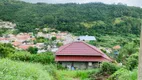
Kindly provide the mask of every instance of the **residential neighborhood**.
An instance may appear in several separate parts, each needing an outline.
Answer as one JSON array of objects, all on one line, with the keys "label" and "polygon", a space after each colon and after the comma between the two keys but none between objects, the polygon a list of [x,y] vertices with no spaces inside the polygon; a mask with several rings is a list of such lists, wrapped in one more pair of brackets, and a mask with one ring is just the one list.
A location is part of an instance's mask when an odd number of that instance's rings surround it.
[{"label": "residential neighborhood", "polygon": [[[54,32],[42,33],[45,31],[49,31],[52,29],[48,28],[44,28],[42,30],[44,31],[40,32],[37,32],[37,34],[31,33],[33,32],[27,33],[21,33],[15,34],[17,35],[10,33],[12,34],[4,34],[4,35],[0,37],[0,43],[9,43],[13,45],[16,49],[21,50],[26,50],[30,47],[34,47],[38,48],[38,53],[46,52],[47,51],[56,52],[59,48],[60,46],[64,45],[77,41],[83,41],[87,42],[90,41],[94,41],[95,43],[96,39],[94,36],[87,36],[89,35],[81,36],[75,36],[68,32],[64,32],[58,31]],[[14,24],[10,22],[0,22],[1,27],[0,28],[7,28],[11,30],[15,30],[16,24]],[[46,40],[51,40],[53,40],[50,43],[46,43],[49,41],[37,41],[35,40],[39,38],[42,38]],[[63,44],[59,46],[58,45],[57,47],[57,43]],[[54,38],[56,39],[54,40],[51,39]]]},{"label": "residential neighborhood", "polygon": [[[15,35],[13,34],[8,34],[1,37],[0,38],[0,43],[9,43],[11,44],[16,48],[20,50],[26,50],[30,47],[34,47],[38,48],[38,53],[40,53],[48,51],[56,52],[60,46],[57,46],[57,43],[62,43],[62,45],[63,45],[77,41],[85,41],[87,42],[91,40],[94,41],[96,41],[96,38],[93,36],[87,36],[89,35],[83,36],[75,36],[67,32],[62,32],[58,31],[57,33],[55,32],[48,33],[38,32],[37,34],[29,33],[20,33]],[[50,40],[55,37],[55,41],[51,41],[51,44],[46,44],[46,42],[36,42],[35,44],[36,39],[39,38],[43,38],[49,40]],[[14,27],[13,28],[14,30]]]}]

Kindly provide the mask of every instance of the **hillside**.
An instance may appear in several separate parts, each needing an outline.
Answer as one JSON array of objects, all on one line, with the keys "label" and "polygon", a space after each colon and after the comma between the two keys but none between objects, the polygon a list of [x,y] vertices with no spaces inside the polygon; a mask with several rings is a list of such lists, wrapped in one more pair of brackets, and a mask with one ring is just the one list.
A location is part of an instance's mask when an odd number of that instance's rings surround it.
[{"label": "hillside", "polygon": [[16,0],[1,0],[0,3],[0,19],[13,22],[17,24],[17,26],[16,28],[21,32],[28,32],[35,31],[35,28],[41,28],[48,27],[55,28],[62,31],[68,31],[73,33],[77,35],[83,35],[81,34],[88,35],[107,35],[105,34],[112,35],[121,35],[134,34],[139,35],[140,31],[140,24],[142,17],[142,9],[137,7],[131,7],[124,5],[120,4],[116,5],[115,4],[109,5],[101,3],[95,3],[77,4],[73,3],[65,4],[49,4],[41,3],[33,4],[20,1]]}]

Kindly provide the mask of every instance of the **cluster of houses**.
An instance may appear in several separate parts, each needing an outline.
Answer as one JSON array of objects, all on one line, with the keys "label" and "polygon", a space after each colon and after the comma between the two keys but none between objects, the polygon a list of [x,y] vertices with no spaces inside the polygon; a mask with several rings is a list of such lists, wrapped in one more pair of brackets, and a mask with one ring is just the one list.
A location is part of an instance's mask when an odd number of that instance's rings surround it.
[{"label": "cluster of houses", "polygon": [[[76,41],[83,41],[96,40],[94,36],[82,36],[76,37],[78,36],[73,36],[72,34],[65,32],[56,32],[58,33],[54,32],[48,33],[39,32],[35,35],[32,34],[34,33],[20,33],[16,35],[12,34],[5,35],[1,37],[0,38],[0,43],[9,43],[13,45],[16,49],[22,50],[26,50],[30,47],[34,47],[38,48],[38,53],[40,53],[48,51],[56,52],[58,50],[58,46],[57,48],[56,43],[63,43],[63,45]],[[38,43],[34,43],[34,41],[35,41],[37,37],[44,37],[46,39],[51,39],[52,37],[56,37],[56,40],[52,42],[54,42],[54,44],[50,45],[47,45],[43,42]],[[51,47],[52,46],[54,47]]]},{"label": "cluster of houses", "polygon": [[0,19],[0,28],[3,28],[14,29],[15,26],[16,28],[16,24],[15,24],[11,22],[5,21],[1,21]]}]

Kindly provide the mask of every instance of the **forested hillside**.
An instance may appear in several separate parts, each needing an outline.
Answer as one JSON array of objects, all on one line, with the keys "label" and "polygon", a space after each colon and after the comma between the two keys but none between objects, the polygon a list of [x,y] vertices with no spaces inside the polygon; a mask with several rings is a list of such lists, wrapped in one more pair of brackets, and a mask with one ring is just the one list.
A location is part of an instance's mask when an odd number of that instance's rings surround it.
[{"label": "forested hillside", "polygon": [[35,31],[35,28],[41,28],[48,27],[55,28],[62,31],[68,31],[76,34],[77,35],[83,34],[86,35],[103,35],[107,34],[111,35],[122,34],[122,35],[133,34],[139,35],[140,31],[140,24],[142,17],[142,9],[137,7],[129,7],[125,5],[120,4],[116,5],[109,5],[101,3],[95,3],[77,4],[73,3],[65,4],[49,4],[41,3],[33,4],[15,0],[0,0],[0,19],[7,21],[11,21],[17,24],[17,26],[16,28],[21,32],[28,32]]}]

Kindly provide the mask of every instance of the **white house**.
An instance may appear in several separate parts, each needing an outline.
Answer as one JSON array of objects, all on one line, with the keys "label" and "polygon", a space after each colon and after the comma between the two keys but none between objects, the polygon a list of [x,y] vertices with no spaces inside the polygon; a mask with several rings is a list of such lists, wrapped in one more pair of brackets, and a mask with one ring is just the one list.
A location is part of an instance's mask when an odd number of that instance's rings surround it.
[{"label": "white house", "polygon": [[76,39],[82,41],[89,41],[93,40],[96,41],[96,38],[94,36],[90,36],[86,35],[87,36],[80,36]]}]

